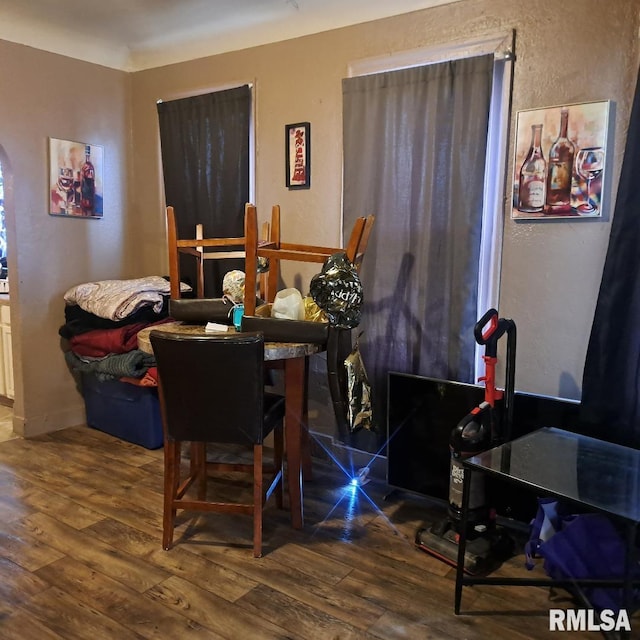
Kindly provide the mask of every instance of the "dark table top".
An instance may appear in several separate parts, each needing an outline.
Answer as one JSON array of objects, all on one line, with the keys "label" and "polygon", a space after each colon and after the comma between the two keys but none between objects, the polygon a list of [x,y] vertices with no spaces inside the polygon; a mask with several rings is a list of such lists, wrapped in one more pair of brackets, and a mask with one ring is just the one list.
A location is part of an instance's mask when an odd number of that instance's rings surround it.
[{"label": "dark table top", "polygon": [[465,465],[522,485],[526,485],[541,495],[549,495],[570,500],[608,514],[638,523],[640,519],[640,450],[627,447],[555,428],[543,428],[463,461]]}]

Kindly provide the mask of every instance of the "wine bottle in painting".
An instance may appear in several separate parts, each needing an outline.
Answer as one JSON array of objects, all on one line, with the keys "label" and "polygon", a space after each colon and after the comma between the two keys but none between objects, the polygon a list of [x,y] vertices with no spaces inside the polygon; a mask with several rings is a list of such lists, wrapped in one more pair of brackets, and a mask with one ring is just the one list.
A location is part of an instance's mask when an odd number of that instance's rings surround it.
[{"label": "wine bottle in painting", "polygon": [[528,213],[538,213],[543,212],[545,203],[546,181],[546,170],[547,166],[541,146],[543,124],[535,124],[531,126],[532,131],[531,144],[529,150],[520,170],[519,183],[518,210]]},{"label": "wine bottle in painting", "polygon": [[81,212],[81,187],[82,183],[81,176],[81,172],[78,168],[75,173],[73,185],[74,193],[73,201],[74,205],[74,210],[77,215]]},{"label": "wine bottle in painting", "polygon": [[81,172],[81,206],[83,215],[92,215],[95,207],[95,170],[90,157],[91,149],[90,145],[85,145],[85,162],[82,167]]},{"label": "wine bottle in painting", "polygon": [[571,193],[573,166],[575,153],[575,145],[568,137],[568,123],[569,111],[566,107],[561,109],[560,131],[558,136],[551,146],[549,152],[546,192],[546,204],[545,213],[550,214],[570,213],[571,209]]}]

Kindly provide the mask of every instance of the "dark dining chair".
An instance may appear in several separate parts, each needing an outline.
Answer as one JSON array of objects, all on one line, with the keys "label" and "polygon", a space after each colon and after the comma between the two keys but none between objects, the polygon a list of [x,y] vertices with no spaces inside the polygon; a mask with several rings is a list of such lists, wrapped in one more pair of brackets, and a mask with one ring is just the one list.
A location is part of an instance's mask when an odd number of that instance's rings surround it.
[{"label": "dark dining chair", "polygon": [[[265,503],[274,491],[277,507],[283,508],[283,435],[284,397],[265,392],[264,381],[264,338],[260,332],[201,335],[187,335],[156,330],[149,334],[158,369],[159,395],[164,434],[164,488],[163,549],[172,547],[177,510],[208,512],[239,513],[253,515],[253,556],[262,556],[262,514]],[[253,476],[253,500],[241,502],[207,499],[207,479],[209,472],[246,472]],[[263,441],[273,431],[273,464],[263,464]],[[246,445],[244,459],[231,459],[228,445]],[[182,459],[182,444],[191,442],[189,471]],[[223,461],[209,459],[215,457],[212,444],[219,445],[217,454],[223,454]],[[247,461],[246,450],[252,453],[252,462]],[[268,479],[263,482],[263,473]]]}]

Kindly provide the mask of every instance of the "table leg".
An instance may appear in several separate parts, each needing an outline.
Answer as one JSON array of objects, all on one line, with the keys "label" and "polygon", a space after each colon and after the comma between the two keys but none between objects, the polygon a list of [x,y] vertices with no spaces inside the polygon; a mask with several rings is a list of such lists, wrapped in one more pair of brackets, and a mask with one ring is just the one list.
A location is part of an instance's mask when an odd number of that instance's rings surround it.
[{"label": "table leg", "polygon": [[285,359],[285,400],[286,404],[285,423],[285,439],[289,496],[291,511],[292,526],[297,529],[302,529],[304,520],[302,494],[302,461],[301,463],[303,421],[305,405],[305,387],[306,357]]},{"label": "table leg", "polygon": [[303,480],[312,480],[312,468],[311,445],[311,441],[309,429],[308,400],[309,359],[304,357],[305,367],[303,379],[304,383],[303,394],[303,408],[301,428],[301,460],[303,475]]},{"label": "table leg", "polygon": [[463,585],[464,571],[464,561],[466,548],[466,544],[468,520],[468,512],[471,489],[471,479],[472,471],[467,468],[464,469],[461,514],[461,526],[458,544],[458,553],[456,573],[455,594],[454,612],[457,616],[460,612],[460,609]]}]

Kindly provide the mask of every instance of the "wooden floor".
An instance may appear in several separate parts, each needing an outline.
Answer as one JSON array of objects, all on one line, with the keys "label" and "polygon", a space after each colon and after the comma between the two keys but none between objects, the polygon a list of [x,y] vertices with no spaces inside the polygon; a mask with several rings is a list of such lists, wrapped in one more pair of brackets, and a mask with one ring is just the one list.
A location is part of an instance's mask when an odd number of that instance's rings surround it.
[{"label": "wooden floor", "polygon": [[[176,531],[177,544],[169,553],[161,550],[162,452],[147,450],[87,428],[76,428],[29,440],[19,438],[0,443],[0,639],[5,640],[87,640],[145,638],[168,640],[228,638],[234,640],[270,638],[312,640],[335,639],[535,639],[562,636],[548,631],[549,607],[573,607],[564,593],[551,594],[547,588],[482,587],[464,588],[462,616],[453,615],[454,572],[451,568],[414,547],[414,533],[429,517],[428,504],[411,495],[385,501],[386,487],[371,482],[364,487],[369,497],[345,487],[344,476],[325,463],[315,464],[313,481],[305,483],[305,530],[296,532],[289,526],[288,513],[269,506],[265,512],[264,558],[254,559],[251,554],[251,518],[216,514],[182,519]],[[524,571],[520,557],[500,570],[518,576]],[[601,637],[598,633],[572,633],[572,639]]]}]

